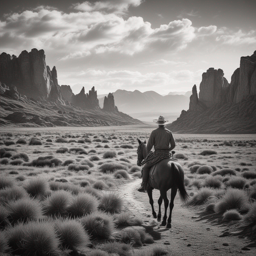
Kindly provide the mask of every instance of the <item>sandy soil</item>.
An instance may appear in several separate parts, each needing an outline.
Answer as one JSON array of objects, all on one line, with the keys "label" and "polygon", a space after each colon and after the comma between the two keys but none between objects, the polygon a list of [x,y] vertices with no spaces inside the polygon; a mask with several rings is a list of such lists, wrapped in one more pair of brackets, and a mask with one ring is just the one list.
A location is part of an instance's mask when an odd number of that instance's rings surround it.
[{"label": "sandy soil", "polygon": [[[167,229],[164,227],[160,227],[158,222],[151,216],[151,208],[149,203],[147,194],[138,192],[137,189],[141,181],[140,180],[136,180],[131,183],[121,186],[118,191],[120,195],[126,200],[126,206],[132,213],[135,216],[142,219],[146,227],[153,227],[154,234],[159,237],[152,246],[158,244],[170,251],[170,255],[189,256],[207,255],[211,256],[220,255],[256,255],[256,248],[246,247],[250,242],[246,239],[240,238],[236,236],[222,236],[227,227],[217,226],[205,221],[200,221],[199,222],[197,212],[182,206],[178,193],[175,199],[175,204],[172,217],[172,229]],[[153,191],[156,211],[157,213],[158,207],[157,200],[159,196],[159,191]]]}]

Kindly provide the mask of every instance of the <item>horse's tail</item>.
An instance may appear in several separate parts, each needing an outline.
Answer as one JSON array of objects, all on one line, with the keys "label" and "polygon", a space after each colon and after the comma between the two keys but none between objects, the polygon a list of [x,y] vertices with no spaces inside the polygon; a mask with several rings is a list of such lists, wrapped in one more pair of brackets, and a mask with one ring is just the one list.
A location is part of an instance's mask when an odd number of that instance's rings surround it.
[{"label": "horse's tail", "polygon": [[187,193],[186,188],[185,190],[184,179],[184,174],[183,170],[178,168],[173,162],[172,164],[172,169],[176,171],[177,177],[177,183],[179,191],[180,197],[183,202],[186,202],[189,196]]}]

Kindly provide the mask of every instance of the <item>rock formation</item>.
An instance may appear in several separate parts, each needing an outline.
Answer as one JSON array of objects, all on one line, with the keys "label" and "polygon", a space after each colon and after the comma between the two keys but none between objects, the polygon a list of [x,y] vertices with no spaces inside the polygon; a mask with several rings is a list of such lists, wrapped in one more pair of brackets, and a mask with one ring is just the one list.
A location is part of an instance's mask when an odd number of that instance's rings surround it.
[{"label": "rock formation", "polygon": [[103,110],[108,111],[118,111],[117,107],[115,106],[114,97],[112,93],[109,93],[107,97],[106,95],[104,98],[103,106]]},{"label": "rock formation", "polygon": [[252,56],[241,57],[240,68],[236,69],[232,75],[230,84],[227,82],[221,69],[216,70],[212,68],[208,69],[206,73],[203,73],[200,88],[199,97],[198,97],[196,85],[193,86],[189,107],[187,111],[183,110],[179,118],[168,126],[173,132],[192,133],[256,133],[256,50]]},{"label": "rock formation", "polygon": [[71,103],[72,102],[72,98],[74,94],[73,93],[71,87],[68,85],[61,85],[60,87],[60,91],[62,96],[64,100]]},{"label": "rock formation", "polygon": [[22,94],[35,99],[48,99],[54,101],[61,97],[57,77],[57,72],[55,67],[51,70],[46,64],[45,59],[45,55],[44,50],[31,49],[31,52],[24,51],[20,54],[18,58],[14,55],[10,55],[3,52],[0,56],[0,81],[5,84],[9,87],[12,88],[16,86],[18,91]]}]

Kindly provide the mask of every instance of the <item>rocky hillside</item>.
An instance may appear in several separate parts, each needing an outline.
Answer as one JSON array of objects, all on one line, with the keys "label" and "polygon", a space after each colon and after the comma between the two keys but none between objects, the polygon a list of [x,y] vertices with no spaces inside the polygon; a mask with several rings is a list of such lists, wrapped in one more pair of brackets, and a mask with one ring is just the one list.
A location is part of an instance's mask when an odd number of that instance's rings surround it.
[{"label": "rocky hillside", "polygon": [[200,84],[200,90],[198,96],[196,84],[193,86],[192,93],[190,97],[189,109],[187,111],[183,110],[179,118],[168,126],[168,128],[175,132],[186,133],[256,133],[256,50],[252,56],[241,57],[240,63],[240,67],[233,73],[230,85],[221,69],[216,70],[213,68],[208,69],[207,72],[202,74],[202,81]]},{"label": "rocky hillside", "polygon": [[46,65],[45,54],[43,50],[32,49],[31,52],[23,51],[18,57],[4,53],[0,54],[0,92],[1,102],[0,106],[1,110],[0,121],[0,125],[6,125],[15,124],[21,126],[41,126],[72,125],[88,126],[111,125],[119,125],[141,123],[139,120],[134,119],[127,115],[118,111],[114,102],[114,97],[111,93],[105,98],[103,110],[100,108],[97,96],[97,92],[94,87],[86,94],[84,87],[79,94],[74,95],[69,85],[59,86],[57,76],[57,71],[55,67],[51,69]]}]

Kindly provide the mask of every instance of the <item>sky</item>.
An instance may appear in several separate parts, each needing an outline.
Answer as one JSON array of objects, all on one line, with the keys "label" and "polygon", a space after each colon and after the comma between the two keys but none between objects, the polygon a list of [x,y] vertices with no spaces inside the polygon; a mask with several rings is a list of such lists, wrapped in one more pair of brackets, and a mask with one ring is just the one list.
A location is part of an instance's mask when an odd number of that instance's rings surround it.
[{"label": "sky", "polygon": [[194,84],[199,88],[203,73],[209,68],[222,69],[226,78],[230,82],[232,74],[239,65],[241,56],[251,56],[256,49],[256,0],[101,0],[97,1],[55,0],[9,0],[0,2],[0,53],[4,52],[18,56],[24,50],[29,51],[34,48],[45,50],[46,62],[50,67],[56,66],[60,85],[70,85],[76,95],[84,85],[86,92],[94,86],[100,95],[116,91],[117,89],[147,91],[155,91],[160,94],[165,95],[171,92],[182,92],[191,91]]}]

